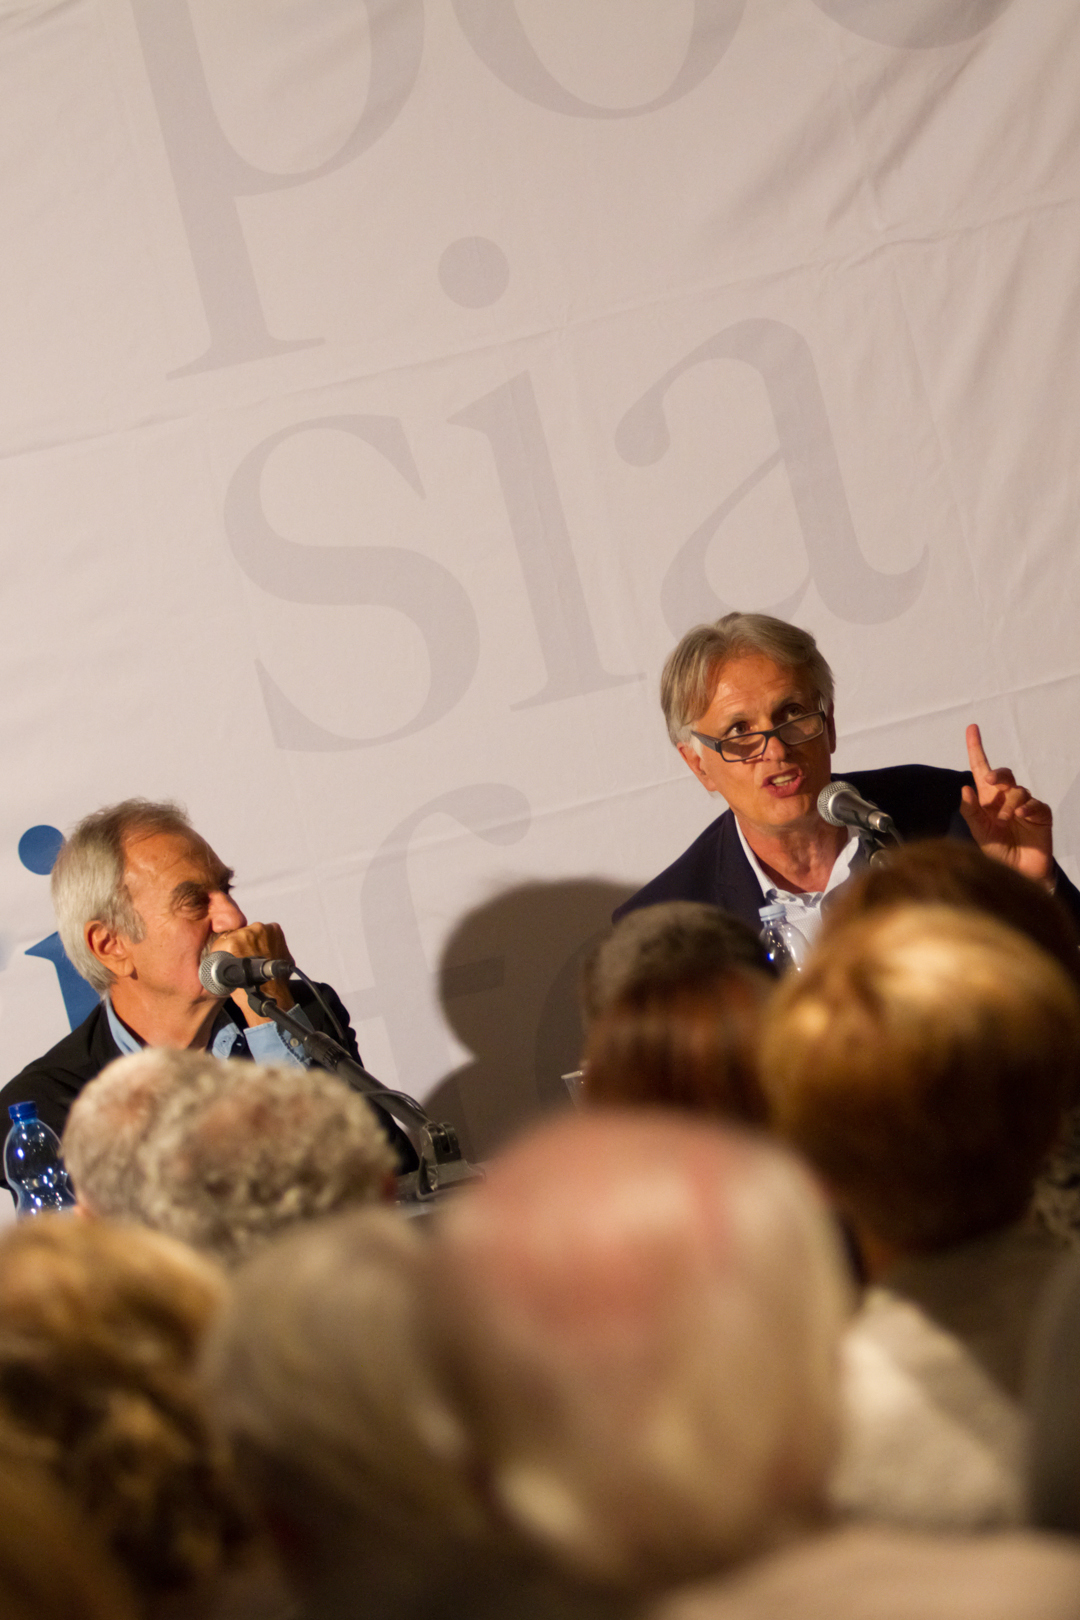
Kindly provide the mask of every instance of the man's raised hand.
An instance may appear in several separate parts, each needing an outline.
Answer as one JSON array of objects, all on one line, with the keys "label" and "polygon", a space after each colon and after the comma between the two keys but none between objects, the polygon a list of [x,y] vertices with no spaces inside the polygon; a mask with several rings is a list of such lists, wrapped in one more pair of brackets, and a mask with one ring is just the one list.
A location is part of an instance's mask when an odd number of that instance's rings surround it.
[{"label": "man's raised hand", "polygon": [[979,726],[971,723],[966,730],[967,751],[975,786],[962,788],[961,812],[976,842],[987,855],[1010,865],[1051,890],[1054,884],[1054,869],[1052,835],[1052,811],[1048,805],[1034,798],[1026,787],[1017,785],[1012,771],[1007,768],[992,769],[983,748]]}]

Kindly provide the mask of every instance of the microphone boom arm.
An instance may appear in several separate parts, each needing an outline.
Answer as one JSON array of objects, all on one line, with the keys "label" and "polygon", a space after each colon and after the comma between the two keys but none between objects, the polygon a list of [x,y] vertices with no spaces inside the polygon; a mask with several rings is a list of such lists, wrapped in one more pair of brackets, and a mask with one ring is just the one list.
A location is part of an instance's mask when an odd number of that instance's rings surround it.
[{"label": "microphone boom arm", "polygon": [[267,1017],[294,1036],[317,1065],[343,1078],[354,1090],[375,1100],[403,1125],[420,1159],[419,1170],[398,1178],[400,1197],[427,1200],[455,1184],[483,1178],[483,1171],[467,1162],[462,1153],[455,1128],[447,1122],[436,1123],[409,1094],[388,1088],[354,1059],[339,1042],[322,1032],[315,1031],[283,1009],[261,988],[247,987],[246,992],[249,1002],[260,1016]]}]

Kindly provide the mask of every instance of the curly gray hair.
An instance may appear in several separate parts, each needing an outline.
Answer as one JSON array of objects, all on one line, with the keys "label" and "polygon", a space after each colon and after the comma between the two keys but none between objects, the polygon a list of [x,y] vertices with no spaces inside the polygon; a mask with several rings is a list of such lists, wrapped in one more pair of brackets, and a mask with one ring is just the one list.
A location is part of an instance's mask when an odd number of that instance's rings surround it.
[{"label": "curly gray hair", "polygon": [[292,1223],[382,1199],[393,1175],[395,1159],[373,1108],[342,1081],[323,1070],[218,1059],[201,1052],[157,1048],[116,1061],[85,1089],[73,1107],[64,1136],[65,1157],[79,1196],[97,1215],[129,1217],[233,1265]]}]

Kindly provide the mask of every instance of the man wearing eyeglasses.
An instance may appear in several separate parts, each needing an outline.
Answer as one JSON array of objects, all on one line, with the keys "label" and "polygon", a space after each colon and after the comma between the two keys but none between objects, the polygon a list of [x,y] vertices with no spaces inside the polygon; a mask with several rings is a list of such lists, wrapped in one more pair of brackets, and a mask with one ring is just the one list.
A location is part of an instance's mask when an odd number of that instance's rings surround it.
[{"label": "man wearing eyeglasses", "polygon": [[[836,744],[832,673],[810,632],[764,614],[735,613],[687,632],[670,656],[662,674],[661,698],[670,738],[695,777],[731,806],[670,866],[619,908],[615,915],[662,901],[684,899],[711,902],[757,926],[759,908],[774,900],[786,903],[789,919],[810,939],[817,931],[822,901],[846,880],[861,858],[859,840],[847,828],[828,825],[818,812],[818,794],[831,778],[831,756]],[[991,856],[1008,863],[1057,894],[1080,922],[1080,894],[1053,862],[1051,809],[1016,783],[1011,770],[990,768],[976,724],[966,729],[970,773],[917,765],[845,773],[845,779],[865,798],[889,814],[903,838],[950,836],[973,839]]]}]

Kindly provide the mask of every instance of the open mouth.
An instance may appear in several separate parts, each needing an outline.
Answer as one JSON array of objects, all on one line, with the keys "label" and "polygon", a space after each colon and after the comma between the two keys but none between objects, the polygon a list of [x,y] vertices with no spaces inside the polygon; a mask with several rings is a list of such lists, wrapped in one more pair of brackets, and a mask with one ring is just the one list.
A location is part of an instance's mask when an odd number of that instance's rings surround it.
[{"label": "open mouth", "polygon": [[796,790],[801,782],[803,775],[802,771],[795,767],[766,779],[765,786],[768,790],[777,793]]}]

